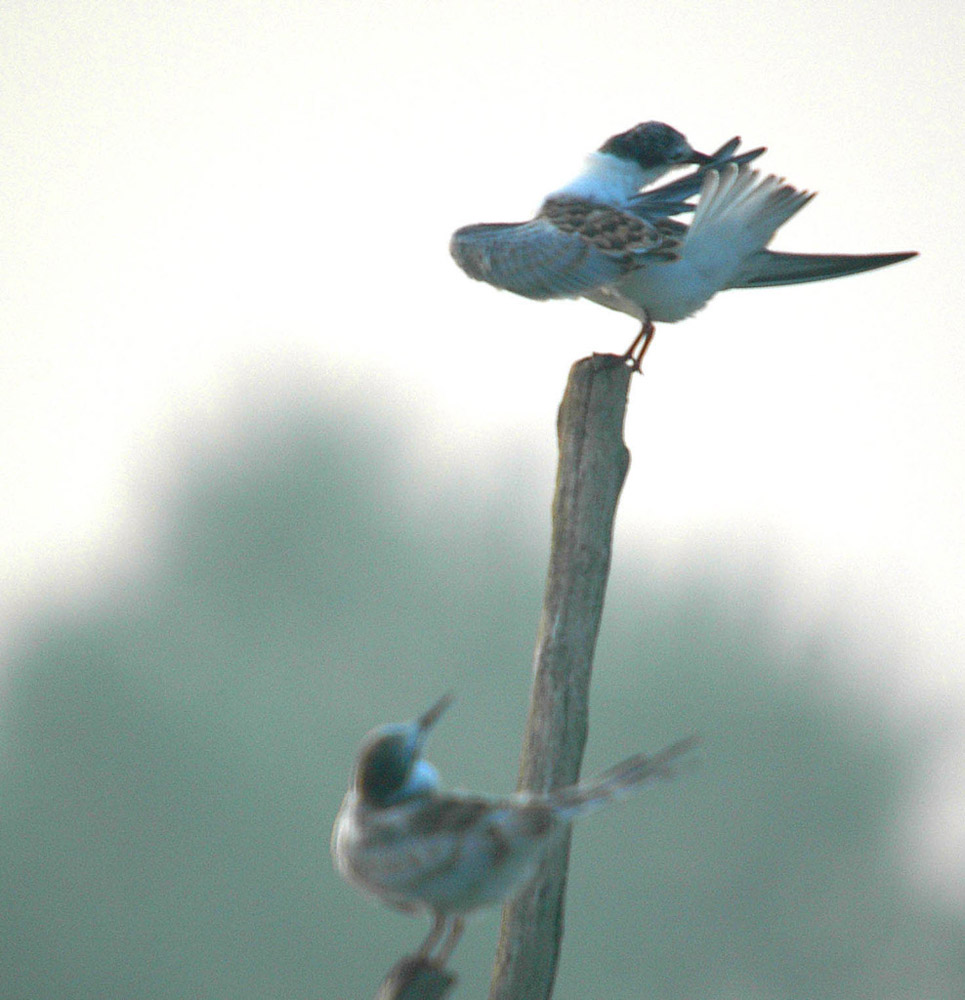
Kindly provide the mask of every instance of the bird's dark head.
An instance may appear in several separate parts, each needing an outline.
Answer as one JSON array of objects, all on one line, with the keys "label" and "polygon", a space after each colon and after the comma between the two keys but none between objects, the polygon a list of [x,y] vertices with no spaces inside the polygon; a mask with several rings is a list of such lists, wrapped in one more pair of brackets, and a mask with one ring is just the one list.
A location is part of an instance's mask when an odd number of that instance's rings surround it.
[{"label": "bird's dark head", "polygon": [[681,133],[665,123],[652,121],[639,124],[626,131],[610,137],[600,148],[599,152],[634,162],[647,171],[657,168],[664,168],[684,164],[701,164],[709,162],[711,158],[706,154],[695,151]]},{"label": "bird's dark head", "polygon": [[430,729],[453,700],[452,695],[447,694],[417,719],[407,723],[385,725],[371,732],[366,738],[358,755],[353,782],[356,792],[363,801],[374,806],[390,806],[413,796],[432,792],[438,785],[438,774],[433,766],[420,757]]}]

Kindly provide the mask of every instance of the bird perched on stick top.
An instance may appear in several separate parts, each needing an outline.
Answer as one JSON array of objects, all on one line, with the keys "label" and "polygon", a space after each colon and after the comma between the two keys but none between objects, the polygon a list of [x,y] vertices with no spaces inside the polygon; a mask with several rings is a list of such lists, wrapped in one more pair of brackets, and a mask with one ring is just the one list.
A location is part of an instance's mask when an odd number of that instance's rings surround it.
[{"label": "bird perched on stick top", "polygon": [[[915,256],[915,252],[858,255],[782,253],[765,249],[777,230],[814,197],[772,175],[764,176],[747,165],[766,151],[762,148],[735,156],[740,140],[735,138],[711,155],[695,151],[681,133],[661,122],[647,122],[613,136],[587,158],[584,168],[573,180],[545,198],[535,218],[522,223],[486,223],[461,227],[451,237],[450,250],[455,261],[470,277],[532,299],[584,298],[635,317],[643,326],[625,356],[637,370],[654,334],[653,322],[676,322],[692,315],[720,290],[804,283],[877,269]],[[645,191],[673,168],[693,164],[697,170],[675,182]],[[693,212],[690,225],[674,217]],[[696,206],[686,199],[698,195]]]},{"label": "bird perched on stick top", "polygon": [[427,912],[435,920],[416,957],[443,967],[459,939],[467,915],[480,908],[501,903],[517,894],[535,874],[544,854],[576,817],[595,811],[650,779],[672,777],[672,763],[695,746],[696,738],[686,738],[651,756],[640,754],[623,761],[592,780],[542,794],[521,792],[501,798],[440,791],[438,771],[421,755],[430,730],[453,699],[447,694],[413,722],[381,726],[368,735],[359,751],[351,783],[334,824],[331,846],[335,867],[346,880],[402,911]]}]

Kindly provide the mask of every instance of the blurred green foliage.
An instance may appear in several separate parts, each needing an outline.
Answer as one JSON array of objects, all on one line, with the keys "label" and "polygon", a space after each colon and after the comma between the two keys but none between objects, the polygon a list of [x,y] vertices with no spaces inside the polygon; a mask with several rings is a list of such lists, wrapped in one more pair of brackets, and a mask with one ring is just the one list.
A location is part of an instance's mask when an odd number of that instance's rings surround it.
[{"label": "blurred green foliage", "polygon": [[[462,503],[457,478],[420,506],[406,503],[397,429],[388,416],[308,405],[238,416],[230,436],[185,450],[178,467],[147,491],[159,510],[152,561],[72,604],[39,605],[19,626],[4,679],[0,779],[0,996],[5,1000],[370,998],[387,968],[423,936],[425,923],[374,906],[337,880],[328,861],[328,838],[357,744],[370,726],[415,714],[447,688],[460,696],[433,739],[432,756],[450,783],[498,793],[513,788],[544,569],[550,487],[524,470],[495,477],[487,502]],[[845,616],[800,643],[787,642],[763,581],[735,575],[728,586],[697,563],[668,578],[617,551],[597,660],[587,771],[696,730],[703,736],[699,765],[584,824],[575,838],[559,999],[950,998],[965,994],[965,921],[916,893],[895,845],[906,782],[923,749],[922,739],[878,718],[876,706],[826,690],[837,657],[849,655]],[[454,960],[462,980],[456,996],[485,997],[499,914],[473,920]]]}]

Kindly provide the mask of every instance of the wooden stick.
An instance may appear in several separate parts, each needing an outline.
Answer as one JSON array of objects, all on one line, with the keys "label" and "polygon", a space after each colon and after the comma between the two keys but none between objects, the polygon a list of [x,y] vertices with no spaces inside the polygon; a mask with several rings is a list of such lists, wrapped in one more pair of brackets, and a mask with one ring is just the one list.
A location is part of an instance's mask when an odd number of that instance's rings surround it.
[{"label": "wooden stick", "polygon": [[[600,622],[610,564],[613,525],[619,497],[629,464],[629,454],[623,440],[623,424],[632,370],[620,356],[596,355],[577,362],[571,370],[558,418],[559,461],[552,513],[551,555],[534,659],[534,676],[518,784],[519,789],[543,792],[578,780],[586,740],[592,660]],[[563,931],[563,910],[570,836],[549,854],[532,885],[505,907],[489,1000],[547,1000],[552,994]]]}]

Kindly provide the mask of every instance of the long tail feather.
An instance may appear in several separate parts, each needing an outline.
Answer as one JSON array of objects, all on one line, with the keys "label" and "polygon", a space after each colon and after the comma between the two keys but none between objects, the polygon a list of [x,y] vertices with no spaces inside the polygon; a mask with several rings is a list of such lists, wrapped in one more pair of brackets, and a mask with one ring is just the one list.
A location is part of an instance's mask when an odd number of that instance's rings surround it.
[{"label": "long tail feather", "polygon": [[692,735],[678,741],[653,755],[638,754],[610,768],[588,782],[551,793],[554,806],[564,814],[573,816],[594,811],[612,800],[621,798],[648,780],[659,779],[669,779],[675,776],[674,762],[695,748],[699,741],[698,736]]},{"label": "long tail feather", "polygon": [[854,274],[887,266],[916,256],[918,252],[907,252],[863,255],[786,253],[762,250],[752,256],[743,266],[739,274],[727,287],[740,288],[767,287],[816,281]]}]

